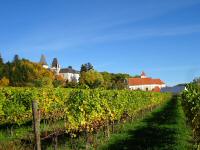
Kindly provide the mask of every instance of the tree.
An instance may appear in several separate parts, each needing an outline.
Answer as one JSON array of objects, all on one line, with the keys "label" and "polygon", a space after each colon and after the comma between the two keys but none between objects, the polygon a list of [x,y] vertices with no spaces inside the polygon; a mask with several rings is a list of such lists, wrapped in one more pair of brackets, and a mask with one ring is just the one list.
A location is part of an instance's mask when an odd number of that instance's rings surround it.
[{"label": "tree", "polygon": [[94,70],[94,68],[92,64],[88,62],[89,63],[83,64],[82,64],[80,72],[83,73],[81,72],[86,72],[92,70]]},{"label": "tree", "polygon": [[4,67],[3,59],[0,53],[0,78],[2,78],[4,73],[3,71]]},{"label": "tree", "polygon": [[104,81],[103,87],[106,89],[112,89],[112,75],[108,72],[104,72],[100,73],[102,74]]},{"label": "tree", "polygon": [[47,77],[43,77],[43,78],[35,80],[35,85],[36,87],[40,87],[53,88],[53,86],[52,79]]},{"label": "tree", "polygon": [[9,79],[8,79],[5,77],[3,77],[0,81],[0,86],[4,86],[2,87],[7,86],[9,85]]},{"label": "tree", "polygon": [[63,77],[59,75],[56,75],[56,76],[53,82],[54,87],[63,87],[65,85],[65,81]]},{"label": "tree", "polygon": [[126,74],[120,74],[122,73],[115,74],[113,73],[104,72],[100,73],[102,74],[104,81],[104,87],[107,89],[126,89],[128,84],[127,81],[128,78],[130,78],[130,75]]},{"label": "tree", "polygon": [[34,86],[35,82],[35,80],[42,80],[42,78],[46,77],[51,79],[52,81],[54,80],[54,76],[53,72],[50,71],[44,68],[40,65],[36,63],[30,62],[29,60],[23,59],[22,60],[14,59],[16,60],[12,63],[7,63],[5,67],[5,73],[7,78],[9,78],[11,86]]},{"label": "tree", "polygon": [[[81,87],[85,87],[82,85],[86,85],[86,75],[89,75],[86,73],[92,70],[94,71],[94,68],[92,64],[88,62],[89,63],[82,64],[80,72],[80,76],[79,81],[80,85],[79,86],[81,85]],[[88,86],[90,87],[89,84]],[[91,74],[90,72],[89,74]]]},{"label": "tree", "polygon": [[[73,80],[69,82],[68,79],[65,84],[65,87],[68,88],[79,88],[78,85],[77,81]],[[82,89],[81,87],[80,89]]]},{"label": "tree", "polygon": [[0,53],[0,65],[1,65],[5,64],[3,63],[3,59]]},{"label": "tree", "polygon": [[117,73],[119,74],[112,74],[112,83],[113,81],[112,89],[118,89],[118,90],[122,89],[126,89],[128,84],[127,81],[127,79],[131,76],[127,74]]},{"label": "tree", "polygon": [[103,86],[103,81],[104,83],[103,77],[99,72],[92,70],[88,70],[90,71],[84,72],[83,71],[82,76],[80,80],[80,84],[84,85],[84,84],[88,86],[90,88],[95,89],[93,88],[98,88]]},{"label": "tree", "polygon": [[13,63],[14,61],[15,63],[19,61],[20,59],[19,55],[17,54],[16,54],[13,59]]}]

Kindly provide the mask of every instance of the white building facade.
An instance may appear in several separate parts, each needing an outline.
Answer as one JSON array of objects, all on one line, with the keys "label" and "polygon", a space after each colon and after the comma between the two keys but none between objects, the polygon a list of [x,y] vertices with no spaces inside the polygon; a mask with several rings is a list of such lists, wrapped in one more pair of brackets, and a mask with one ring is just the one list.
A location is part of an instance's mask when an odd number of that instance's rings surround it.
[{"label": "white building facade", "polygon": [[64,68],[60,70],[59,74],[66,80],[70,82],[79,82],[80,74],[79,72],[75,70],[71,67],[69,66],[68,68]]},{"label": "white building facade", "polygon": [[150,91],[160,92],[161,88],[166,87],[165,83],[162,80],[158,79],[154,79],[147,77],[145,73],[143,72],[142,72],[141,76],[136,78],[129,78],[128,81],[128,88],[131,90],[135,90]]},{"label": "white building facade", "polygon": [[49,69],[55,73],[57,75],[59,75],[63,77],[66,81],[71,82],[79,82],[80,75],[79,71],[77,71],[70,66],[67,68],[61,68],[60,64],[58,63],[58,59],[56,58],[54,58],[52,64],[50,68],[49,67],[46,61],[46,59],[44,55],[42,55],[39,63],[44,67],[44,68]]}]

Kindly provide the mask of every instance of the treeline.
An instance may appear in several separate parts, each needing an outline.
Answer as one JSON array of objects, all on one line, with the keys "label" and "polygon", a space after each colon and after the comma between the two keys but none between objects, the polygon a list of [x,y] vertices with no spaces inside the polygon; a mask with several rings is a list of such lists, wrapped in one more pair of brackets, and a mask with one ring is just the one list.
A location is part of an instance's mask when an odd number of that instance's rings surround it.
[{"label": "treeline", "polygon": [[127,78],[131,77],[130,76],[129,74],[123,74],[119,73],[117,74],[106,72],[101,72],[95,71],[95,70],[91,63],[86,63],[81,66],[80,75],[80,81],[78,86],[83,87],[89,88],[92,89],[98,88],[100,87],[106,89],[126,89],[127,87]]},{"label": "treeline", "polygon": [[55,78],[53,72],[43,68],[42,65],[38,64],[39,63],[34,63],[26,59],[19,59],[21,58],[17,55],[15,55],[13,61],[5,63],[4,64],[3,59],[0,55],[0,78],[1,80],[0,85],[3,86],[39,86],[40,83],[45,82],[44,84],[48,85],[46,86],[51,85],[48,83],[53,83],[53,81]]},{"label": "treeline", "polygon": [[30,60],[22,58],[22,59],[17,55],[15,55],[12,61],[7,61],[9,62],[4,63],[2,56],[0,54],[0,86],[27,87],[64,87],[69,88],[92,89],[98,88],[107,89],[126,89],[127,87],[127,79],[131,76],[127,74],[123,74],[119,73],[117,74],[106,72],[100,72],[96,71],[91,63],[87,63],[82,65],[80,71],[80,77],[79,82],[73,81],[70,82],[66,80],[61,76],[57,75],[52,71],[48,69],[43,68],[42,64],[31,62]]}]

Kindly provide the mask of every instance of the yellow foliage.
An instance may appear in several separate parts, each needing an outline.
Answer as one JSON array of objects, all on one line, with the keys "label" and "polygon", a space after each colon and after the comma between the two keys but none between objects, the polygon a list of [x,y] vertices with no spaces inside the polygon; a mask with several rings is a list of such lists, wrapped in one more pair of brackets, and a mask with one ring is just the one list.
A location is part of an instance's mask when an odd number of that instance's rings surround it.
[{"label": "yellow foliage", "polygon": [[5,77],[3,77],[0,81],[0,86],[8,86],[10,82],[8,81],[10,80]]}]

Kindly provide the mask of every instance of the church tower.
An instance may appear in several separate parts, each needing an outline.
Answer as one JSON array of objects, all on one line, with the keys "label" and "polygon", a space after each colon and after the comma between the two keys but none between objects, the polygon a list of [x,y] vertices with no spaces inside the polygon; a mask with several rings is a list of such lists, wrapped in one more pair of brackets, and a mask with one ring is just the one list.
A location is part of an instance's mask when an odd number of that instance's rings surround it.
[{"label": "church tower", "polygon": [[46,61],[46,59],[44,55],[42,53],[41,58],[39,63],[45,68],[48,69],[49,67]]},{"label": "church tower", "polygon": [[147,78],[147,77],[144,71],[141,73],[141,78]]},{"label": "church tower", "polygon": [[59,64],[57,58],[54,58],[52,63],[51,70],[55,72],[57,76],[58,74],[59,76],[60,69],[61,69]]}]

